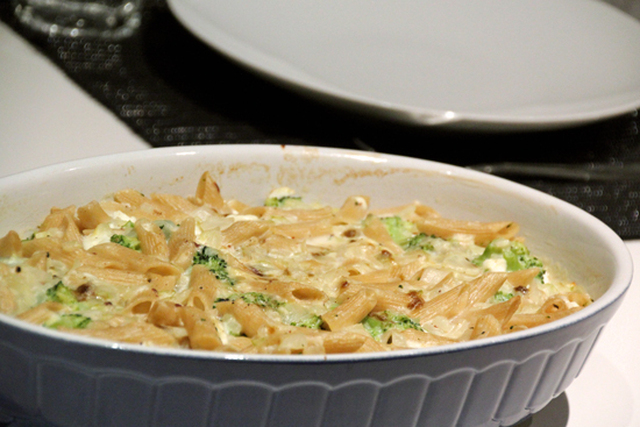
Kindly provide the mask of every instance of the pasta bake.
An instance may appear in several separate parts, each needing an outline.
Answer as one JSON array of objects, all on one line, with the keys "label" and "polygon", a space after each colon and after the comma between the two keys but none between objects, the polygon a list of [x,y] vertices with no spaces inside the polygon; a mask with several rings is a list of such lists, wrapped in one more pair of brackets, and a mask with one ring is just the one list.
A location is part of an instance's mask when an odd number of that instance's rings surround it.
[{"label": "pasta bake", "polygon": [[485,338],[527,329],[568,315],[590,304],[592,299],[581,287],[532,254],[519,236],[516,221],[477,222],[442,217],[436,210],[419,202],[383,209],[371,209],[368,195],[352,195],[337,208],[301,198],[293,189],[279,188],[266,195],[264,205],[256,206],[223,197],[212,175],[204,173],[195,187],[195,194],[187,196],[161,193],[145,195],[133,189],[123,189],[106,198],[77,207],[53,208],[38,227],[23,234],[13,230],[0,239],[0,312],[42,326],[80,335],[143,345],[245,353],[318,354],[384,351],[425,347]]}]

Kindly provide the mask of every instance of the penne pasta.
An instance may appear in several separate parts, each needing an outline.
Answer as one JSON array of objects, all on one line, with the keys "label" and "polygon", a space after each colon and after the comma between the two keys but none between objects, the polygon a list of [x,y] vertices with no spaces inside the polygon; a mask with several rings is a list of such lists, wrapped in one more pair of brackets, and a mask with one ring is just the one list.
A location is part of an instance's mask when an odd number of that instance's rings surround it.
[{"label": "penne pasta", "polygon": [[190,345],[192,349],[214,350],[222,344],[216,328],[215,323],[211,321],[207,313],[202,310],[192,307],[184,307],[181,311],[181,318],[187,332]]},{"label": "penne pasta", "polygon": [[92,201],[80,207],[52,208],[40,225],[23,237],[15,230],[0,238],[0,312],[39,325],[84,336],[141,345],[153,345],[212,351],[279,354],[330,354],[389,351],[444,345],[520,331],[562,318],[592,303],[591,297],[581,287],[530,253],[518,233],[519,225],[511,221],[481,222],[442,217],[434,208],[417,202],[371,210],[369,195],[349,195],[339,208],[305,201],[289,188],[275,189],[261,206],[224,198],[212,174],[204,172],[191,195],[153,193],[146,195],[134,189],[117,190],[110,198]]},{"label": "penne pasta", "polygon": [[169,261],[170,250],[165,236],[163,232],[157,224],[147,219],[143,218],[135,222],[134,229],[140,242],[141,253],[145,255],[149,255],[164,261]]},{"label": "penne pasta", "polygon": [[5,257],[20,256],[22,253],[22,242],[18,234],[14,231],[9,231],[6,236],[0,239],[0,257]]},{"label": "penne pasta", "polygon": [[369,313],[373,310],[377,302],[375,292],[369,290],[363,289],[348,298],[337,307],[321,316],[322,319],[330,331],[336,331],[358,323]]}]

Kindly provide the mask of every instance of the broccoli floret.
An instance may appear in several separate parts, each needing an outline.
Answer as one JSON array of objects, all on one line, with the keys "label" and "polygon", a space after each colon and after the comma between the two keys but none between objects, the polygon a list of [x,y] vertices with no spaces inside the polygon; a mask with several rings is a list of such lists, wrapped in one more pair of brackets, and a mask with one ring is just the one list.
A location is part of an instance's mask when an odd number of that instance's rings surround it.
[{"label": "broccoli floret", "polygon": [[365,317],[361,322],[366,330],[369,332],[374,339],[379,340],[384,333],[392,329],[405,330],[411,328],[420,331],[424,331],[420,324],[416,321],[403,314],[397,313],[388,310],[381,312],[372,314]]},{"label": "broccoli floret", "polygon": [[130,236],[121,234],[113,234],[110,239],[111,242],[116,243],[133,250],[140,251],[140,241],[135,237]]},{"label": "broccoli floret", "polygon": [[316,315],[311,315],[309,316],[290,323],[292,326],[303,327],[313,329],[320,329],[323,323],[323,321],[320,316]]},{"label": "broccoli floret", "polygon": [[412,222],[404,219],[398,216],[391,216],[389,217],[384,217],[380,218],[394,242],[401,246],[406,245],[408,241],[412,239],[418,232],[416,225]]},{"label": "broccoli floret", "polygon": [[238,295],[245,303],[257,305],[264,308],[270,308],[276,310],[285,303],[270,296],[266,295],[262,293],[254,292],[248,292]]},{"label": "broccoli floret", "polygon": [[514,297],[514,293],[507,293],[500,291],[498,291],[493,297],[494,301],[498,303],[507,301]]},{"label": "broccoli floret", "polygon": [[267,198],[265,202],[265,206],[269,207],[282,208],[290,208],[297,207],[301,204],[302,198],[298,196],[285,196],[281,197],[271,197]]},{"label": "broccoli floret", "polygon": [[[77,310],[79,302],[77,298],[75,292],[66,286],[62,282],[58,282],[57,284],[47,289],[46,293],[46,297],[48,301],[60,303]],[[81,314],[73,313],[69,314],[63,314],[55,318],[55,320],[45,323],[45,326],[52,328],[58,328],[62,327],[67,328],[85,328],[91,321],[91,319]]]},{"label": "broccoli floret", "polygon": [[428,236],[424,233],[420,233],[407,240],[402,247],[406,250],[415,250],[417,249],[427,251],[433,251],[434,249],[433,240],[438,238],[435,236]]},{"label": "broccoli floret", "polygon": [[91,318],[85,316],[80,314],[64,314],[54,321],[50,323],[46,324],[47,327],[56,329],[61,328],[85,329],[91,322]]},{"label": "broccoli floret", "polygon": [[66,305],[72,305],[77,303],[78,301],[74,292],[60,281],[55,285],[50,288],[46,290],[46,296],[47,300],[60,303]]},{"label": "broccoli floret", "polygon": [[507,266],[508,270],[513,271],[536,267],[540,268],[544,267],[541,261],[531,255],[528,249],[520,242],[513,242],[508,250],[503,251],[503,256],[507,262]]},{"label": "broccoli floret", "polygon": [[491,258],[495,255],[502,256],[506,263],[507,267],[507,271],[516,271],[524,269],[537,267],[541,269],[541,273],[537,277],[542,280],[544,272],[542,262],[535,257],[531,255],[525,245],[517,241],[506,241],[502,239],[498,239],[491,242],[485,249],[483,253],[472,261],[476,265],[480,266],[486,260]]},{"label": "broccoli floret", "polygon": [[491,241],[485,248],[481,255],[472,260],[473,264],[480,266],[488,259],[495,255],[502,255],[504,249],[502,246],[498,245],[498,241]]},{"label": "broccoli floret", "polygon": [[193,264],[200,264],[204,265],[215,275],[217,279],[227,283],[232,286],[236,283],[230,276],[227,263],[220,255],[218,251],[213,248],[206,246],[201,246],[196,252],[193,258]]}]

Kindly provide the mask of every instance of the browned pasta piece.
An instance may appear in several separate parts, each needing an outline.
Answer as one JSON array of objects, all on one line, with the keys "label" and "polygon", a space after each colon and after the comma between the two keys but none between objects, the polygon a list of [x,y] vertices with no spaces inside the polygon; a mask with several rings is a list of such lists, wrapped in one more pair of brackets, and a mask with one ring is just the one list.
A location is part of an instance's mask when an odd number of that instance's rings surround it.
[{"label": "browned pasta piece", "polygon": [[372,290],[375,294],[376,300],[376,304],[371,311],[375,312],[380,311],[390,310],[407,314],[421,307],[425,302],[419,291],[409,289],[404,291],[403,282],[392,282],[390,283],[373,283],[361,284],[353,283],[345,287],[342,296],[349,296],[354,294],[363,289]]},{"label": "browned pasta piece", "polygon": [[199,264],[193,266],[190,278],[189,287],[190,291],[185,304],[204,310],[211,309],[218,293],[218,290],[221,284],[214,274],[210,272],[206,266]]},{"label": "browned pasta piece", "polygon": [[167,291],[171,291],[175,289],[176,284],[178,280],[178,276],[173,275],[167,276],[159,274],[153,273],[146,273],[145,275],[147,279],[149,287],[156,290],[160,292]]},{"label": "browned pasta piece", "polygon": [[114,201],[115,201],[121,204],[126,208],[137,208],[139,207],[148,200],[143,194],[136,190],[132,189],[124,189],[119,191],[114,194]]},{"label": "browned pasta piece", "polygon": [[59,328],[61,330],[78,335],[88,336],[96,338],[128,343],[148,346],[177,347],[179,342],[173,335],[161,328],[142,320],[135,320],[128,323],[117,326],[99,328],[73,329]]},{"label": "browned pasta piece", "polygon": [[469,304],[473,304],[477,302],[484,302],[495,295],[507,279],[509,274],[510,273],[495,272],[491,273],[486,273],[469,282],[470,289]]},{"label": "browned pasta piece", "polygon": [[303,222],[325,220],[332,219],[334,215],[333,209],[329,206],[316,209],[289,209],[269,207],[263,212],[262,216],[271,217],[281,217],[288,218],[293,221]]},{"label": "browned pasta piece", "polygon": [[92,201],[86,205],[79,207],[76,212],[78,220],[78,225],[80,230],[95,229],[99,224],[110,221],[110,217],[97,201]]},{"label": "browned pasta piece", "polygon": [[329,311],[321,316],[323,321],[331,331],[337,331],[360,322],[375,306],[377,302],[375,292],[367,289],[362,289],[342,302],[339,306]]},{"label": "browned pasta piece", "polygon": [[207,313],[194,307],[183,307],[181,311],[181,318],[188,335],[190,347],[193,349],[214,350],[222,344],[214,322],[209,317]]},{"label": "browned pasta piece", "polygon": [[171,236],[168,243],[169,253],[169,261],[173,264],[184,270],[186,270],[192,263],[196,251],[195,238],[195,218],[188,218],[181,222],[179,227]]},{"label": "browned pasta piece", "polygon": [[269,252],[277,252],[282,253],[287,252],[294,253],[300,251],[300,241],[283,235],[269,233],[262,238],[259,243],[261,246]]},{"label": "browned pasta piece", "polygon": [[0,257],[22,256],[22,243],[18,233],[12,230],[7,233],[4,237],[0,238]]},{"label": "browned pasta piece", "polygon": [[237,246],[241,245],[251,238],[258,238],[260,237],[269,230],[269,225],[266,221],[248,220],[246,221],[237,221],[222,231],[223,243],[230,246]]},{"label": "browned pasta piece", "polygon": [[18,307],[14,294],[9,287],[0,282],[0,313],[9,314],[9,315],[14,314]]},{"label": "browned pasta piece", "polygon": [[172,301],[164,300],[155,300],[148,311],[147,321],[159,327],[179,327],[182,323],[181,316],[182,306],[179,304]]},{"label": "browned pasta piece", "polygon": [[170,217],[166,218],[174,221],[179,222],[189,217],[199,206],[186,198],[181,196],[170,194],[163,194],[154,193],[150,195],[151,200],[163,207],[163,211],[171,212]]},{"label": "browned pasta piece", "polygon": [[93,254],[109,260],[116,260],[125,264],[125,269],[137,272],[145,273],[149,272],[164,275],[178,275],[182,272],[179,268],[169,262],[163,261],[155,257],[139,253],[136,251],[115,243],[108,242],[96,245],[88,251]]},{"label": "browned pasta piece", "polygon": [[375,340],[370,337],[366,337],[363,343],[356,351],[357,353],[380,352],[389,350],[389,348],[384,346],[384,345]]},{"label": "browned pasta piece", "polygon": [[451,309],[455,304],[463,290],[468,285],[462,284],[444,292],[429,300],[412,312],[411,317],[418,319],[419,323],[423,324],[432,319],[439,316],[449,317]]},{"label": "browned pasta piece", "polygon": [[40,230],[43,231],[49,230],[55,228],[63,228],[66,224],[66,220],[69,218],[74,218],[76,209],[76,207],[72,205],[65,208],[51,208],[50,212],[44,219],[40,225]]},{"label": "browned pasta piece", "polygon": [[146,314],[150,312],[151,307],[155,302],[159,300],[159,295],[157,290],[153,289],[142,289],[136,293],[126,308],[126,310],[134,314]]},{"label": "browned pasta piece", "polygon": [[70,281],[74,281],[78,286],[94,279],[117,286],[121,286],[135,289],[144,286],[148,285],[149,281],[148,277],[143,273],[125,270],[87,266],[80,266],[70,271],[68,275]]},{"label": "browned pasta piece", "polygon": [[472,324],[476,322],[481,317],[490,315],[498,321],[502,327],[508,323],[520,307],[522,299],[518,294],[515,297],[503,302],[491,305],[483,309],[471,310],[464,314],[464,317]]},{"label": "browned pasta piece", "polygon": [[332,229],[332,225],[330,219],[318,219],[320,220],[303,221],[291,223],[280,224],[272,226],[271,229],[274,233],[282,235],[290,238],[301,239],[306,239],[329,234]]},{"label": "browned pasta piece", "polygon": [[363,232],[367,237],[373,240],[387,249],[392,253],[397,255],[402,253],[403,249],[398,244],[394,242],[391,236],[382,222],[377,216],[370,215],[364,220]]},{"label": "browned pasta piece", "polygon": [[165,235],[160,227],[156,224],[148,219],[143,218],[136,221],[134,228],[140,243],[140,249],[143,254],[153,256],[163,261],[169,261],[169,247],[167,243]]},{"label": "browned pasta piece", "polygon": [[253,283],[253,286],[256,291],[278,296],[283,299],[291,301],[316,302],[325,301],[327,298],[326,294],[319,289],[311,286],[295,282],[284,282],[275,280],[277,281],[261,282],[257,282]]},{"label": "browned pasta piece", "polygon": [[440,237],[447,238],[457,234],[469,234],[475,236],[475,240],[477,244],[484,245],[497,238],[511,238],[517,234],[519,227],[516,223],[508,221],[496,222],[488,222],[466,221],[443,218],[423,218],[422,221],[417,222],[418,230],[428,235],[435,235]]},{"label": "browned pasta piece", "polygon": [[69,244],[63,243],[61,239],[50,237],[43,237],[23,242],[22,250],[25,257],[30,257],[38,251],[46,253],[50,258],[61,262],[70,268],[79,260],[81,260],[88,255],[83,248],[75,244]]},{"label": "browned pasta piece", "polygon": [[418,202],[415,205],[414,213],[420,217],[425,218],[438,218],[441,216],[440,215],[436,210],[429,206],[422,204]]},{"label": "browned pasta piece", "polygon": [[52,209],[50,214],[44,220],[40,227],[40,231],[48,231],[55,229],[59,230],[63,241],[71,241],[82,242],[82,235],[75,220],[75,206],[70,206],[64,209],[58,209],[56,208]]},{"label": "browned pasta piece", "polygon": [[49,254],[43,251],[36,251],[30,258],[25,261],[25,265],[26,264],[39,270],[46,271],[49,264]]},{"label": "browned pasta piece", "polygon": [[235,257],[228,253],[225,253],[223,256],[227,263],[230,268],[239,272],[245,275],[248,280],[259,281],[267,280],[263,276],[259,271],[252,267],[244,264],[239,260]]},{"label": "browned pasta piece", "polygon": [[504,327],[505,331],[526,329],[545,324],[562,318],[576,312],[581,308],[577,307],[551,313],[516,313]]},{"label": "browned pasta piece", "polygon": [[419,275],[415,278],[424,285],[427,289],[431,289],[439,284],[443,285],[446,278],[450,280],[454,279],[454,275],[450,271],[437,268],[425,268],[419,271]]},{"label": "browned pasta piece", "polygon": [[363,220],[367,215],[370,199],[368,196],[350,196],[345,201],[341,207],[335,215],[337,221],[349,224],[352,223]]},{"label": "browned pasta piece", "polygon": [[500,335],[502,332],[502,324],[494,316],[490,314],[486,314],[478,318],[475,324],[471,333],[470,339],[473,340],[481,338],[485,338]]},{"label": "browned pasta piece", "polygon": [[412,262],[400,265],[394,264],[387,268],[381,268],[370,272],[352,276],[352,279],[366,283],[385,282],[394,281],[409,280],[424,268],[424,264],[420,259]]},{"label": "browned pasta piece", "polygon": [[222,196],[221,195],[219,186],[213,179],[209,173],[206,172],[202,174],[197,186],[195,195],[196,199],[210,207],[215,211],[219,213],[225,213],[229,211]]},{"label": "browned pasta piece", "polygon": [[367,341],[367,337],[365,335],[347,331],[338,331],[340,332],[329,333],[323,336],[323,344],[326,354],[349,353],[357,352]]},{"label": "browned pasta piece", "polygon": [[534,278],[540,274],[541,268],[530,268],[526,269],[510,272],[507,279],[510,284],[515,288],[521,287],[526,288],[531,282]]},{"label": "browned pasta piece", "polygon": [[233,301],[227,301],[221,302],[216,305],[218,311],[221,315],[232,314],[242,327],[242,333],[250,337],[255,337],[262,329],[265,332],[274,332],[276,328],[272,321],[260,307],[254,304],[248,304],[240,299]]},{"label": "browned pasta piece", "polygon": [[271,213],[273,208],[262,206],[247,206],[243,204],[239,204],[239,202],[233,201],[229,201],[228,204],[231,203],[236,207],[239,213],[243,215],[251,215],[255,216],[259,218],[266,218],[270,216],[270,211]]}]

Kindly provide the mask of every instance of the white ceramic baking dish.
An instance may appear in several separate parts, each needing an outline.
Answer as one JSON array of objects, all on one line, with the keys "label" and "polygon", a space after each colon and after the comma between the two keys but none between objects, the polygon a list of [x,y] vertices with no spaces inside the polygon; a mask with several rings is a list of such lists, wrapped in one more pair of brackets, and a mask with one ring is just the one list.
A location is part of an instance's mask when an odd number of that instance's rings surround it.
[{"label": "white ceramic baking dish", "polygon": [[401,204],[417,199],[454,218],[485,220],[508,219],[517,221],[532,251],[550,257],[566,267],[597,300],[584,310],[548,325],[495,338],[419,350],[364,354],[313,356],[249,355],[140,347],[62,334],[0,315],[0,403],[14,412],[59,426],[296,426],[364,426],[510,426],[544,407],[576,378],[603,328],[619,306],[632,278],[632,261],[622,240],[601,222],[580,209],[542,193],[505,180],[445,164],[375,153],[295,146],[226,145],[164,148],[89,159],[38,169],[0,179],[0,235],[37,225],[52,206],[80,205],[127,186],[146,192],[160,191],[191,195],[202,172],[210,171],[220,185],[224,197],[237,198],[248,203],[260,203],[274,186],[291,186],[306,197],[339,206],[349,194],[368,194],[376,206]]}]

